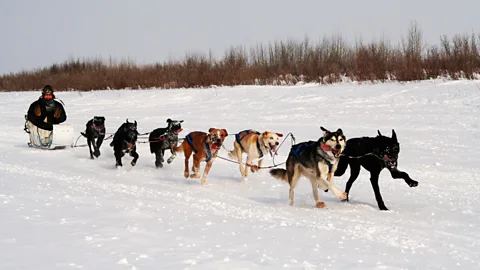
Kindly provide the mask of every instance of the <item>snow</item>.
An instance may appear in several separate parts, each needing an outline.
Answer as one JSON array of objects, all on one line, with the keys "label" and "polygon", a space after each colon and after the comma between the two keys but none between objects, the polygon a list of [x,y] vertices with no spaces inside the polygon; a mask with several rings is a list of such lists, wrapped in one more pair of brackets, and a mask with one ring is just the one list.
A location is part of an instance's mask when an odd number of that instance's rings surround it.
[{"label": "snow", "polygon": [[[235,133],[249,128],[294,134],[298,142],[319,139],[321,125],[331,130],[342,128],[347,137],[376,136],[378,129],[388,137],[394,127],[401,145],[399,167],[420,183],[418,187],[410,188],[401,179],[393,180],[385,169],[380,176],[380,187],[388,212],[378,210],[367,172],[363,170],[352,188],[349,203],[341,202],[330,193],[319,192],[328,208],[315,209],[310,183],[302,177],[295,191],[295,206],[288,206],[288,185],[270,177],[267,169],[249,176],[248,182],[242,182],[237,164],[217,159],[207,177],[208,185],[201,187],[199,179],[184,179],[183,174],[183,154],[179,153],[175,161],[157,170],[147,144],[138,144],[140,157],[135,168],[129,165],[130,157],[124,157],[124,168],[116,169],[110,141],[103,142],[100,159],[90,160],[87,147],[50,151],[27,148],[27,136],[23,131],[24,115],[30,103],[38,98],[39,92],[20,92],[0,93],[0,106],[5,109],[1,120],[0,164],[0,269],[329,269],[479,269],[480,225],[479,151],[480,81],[452,81],[432,80],[414,83],[357,84],[347,83],[328,85],[222,87],[205,89],[151,90],[129,90],[56,93],[66,104],[68,122],[74,125],[76,134],[85,129],[85,123],[95,115],[105,115],[107,132],[114,132],[125,119],[137,120],[141,133],[165,126],[167,118],[185,120],[181,137],[194,130],[206,131],[211,127],[226,128],[229,132],[225,146],[232,150]],[[336,186],[344,190],[349,171],[335,180]],[[289,149],[287,141],[276,159],[277,163],[284,161]],[[267,157],[263,165],[272,165],[271,158]],[[79,144],[87,142],[81,137]],[[222,149],[221,156],[228,157]]]}]

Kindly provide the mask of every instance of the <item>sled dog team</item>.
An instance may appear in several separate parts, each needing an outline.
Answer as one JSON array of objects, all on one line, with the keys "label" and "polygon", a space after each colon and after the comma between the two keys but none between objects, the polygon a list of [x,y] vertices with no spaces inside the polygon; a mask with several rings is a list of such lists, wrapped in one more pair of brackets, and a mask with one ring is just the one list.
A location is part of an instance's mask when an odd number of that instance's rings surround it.
[{"label": "sled dog team", "polygon": [[[411,187],[417,186],[418,182],[410,178],[408,174],[397,169],[397,161],[400,148],[394,129],[391,137],[383,136],[378,130],[378,136],[347,139],[340,128],[333,132],[321,127],[323,134],[317,140],[298,143],[291,147],[286,163],[286,169],[276,168],[270,170],[270,175],[275,178],[289,183],[289,202],[292,206],[294,202],[294,190],[301,175],[310,180],[316,207],[323,208],[327,205],[319,199],[318,188],[326,192],[330,191],[341,200],[348,200],[348,194],[353,183],[357,178],[362,166],[370,172],[370,179],[378,206],[382,210],[387,210],[380,193],[378,182],[380,173],[385,167],[389,170],[393,178],[402,178]],[[185,158],[184,173],[185,178],[201,178],[201,185],[206,184],[208,174],[228,134],[227,130],[211,127],[208,132],[196,131],[188,133],[182,142],[178,145],[179,140],[178,135],[182,130],[183,120],[177,120],[167,119],[167,127],[156,129],[149,133],[149,140],[150,152],[155,155],[155,166],[160,169],[165,161],[165,151],[169,149],[171,156],[166,160],[169,165],[175,158],[177,152],[183,152]],[[238,162],[241,176],[246,181],[249,168],[252,173],[257,172],[262,166],[262,157],[276,155],[279,142],[284,135],[278,132],[266,131],[262,133],[250,129],[236,133],[232,151],[228,151],[228,156]],[[116,131],[110,144],[113,148],[117,167],[122,165],[122,159],[127,153],[133,158],[130,164],[134,166],[138,160],[139,156],[136,149],[136,145],[139,134],[137,130],[137,121],[131,122],[127,119]],[[100,147],[105,137],[105,118],[101,116],[96,116],[87,122],[85,132],[80,133],[86,138],[91,158],[100,157]],[[336,187],[333,182],[334,176],[342,176],[346,170],[349,165],[351,174],[347,183],[345,193]],[[200,176],[200,162],[206,163],[202,176]],[[193,164],[189,173],[189,161],[193,154]],[[245,152],[247,156],[245,163],[242,157]]]}]

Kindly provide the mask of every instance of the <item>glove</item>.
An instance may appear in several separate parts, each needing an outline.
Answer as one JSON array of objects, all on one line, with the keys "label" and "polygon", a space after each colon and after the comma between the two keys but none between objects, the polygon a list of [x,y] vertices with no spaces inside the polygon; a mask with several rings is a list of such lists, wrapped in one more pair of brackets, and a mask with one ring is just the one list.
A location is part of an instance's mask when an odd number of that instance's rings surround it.
[{"label": "glove", "polygon": [[36,106],[34,110],[35,117],[36,115],[37,117],[41,115],[41,110],[40,106]]},{"label": "glove", "polygon": [[58,107],[55,111],[54,116],[55,118],[59,118],[61,115],[61,109]]}]

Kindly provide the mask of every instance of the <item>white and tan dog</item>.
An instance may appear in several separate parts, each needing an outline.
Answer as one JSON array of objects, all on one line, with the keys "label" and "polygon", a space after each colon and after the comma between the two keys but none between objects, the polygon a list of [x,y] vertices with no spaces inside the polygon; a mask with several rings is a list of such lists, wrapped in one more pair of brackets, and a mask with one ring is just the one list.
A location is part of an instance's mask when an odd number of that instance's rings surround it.
[{"label": "white and tan dog", "polygon": [[[233,151],[229,151],[229,155],[232,159],[236,159],[239,163],[239,167],[243,182],[247,180],[248,171],[248,167],[250,167],[251,172],[254,173],[260,169],[263,158],[268,153],[272,156],[278,154],[276,153],[280,137],[284,137],[282,133],[278,133],[267,131],[261,133],[252,129],[239,132],[235,136],[234,147]],[[247,154],[246,166],[244,166],[242,159],[243,152]],[[258,159],[258,165],[252,164],[255,159]]]}]

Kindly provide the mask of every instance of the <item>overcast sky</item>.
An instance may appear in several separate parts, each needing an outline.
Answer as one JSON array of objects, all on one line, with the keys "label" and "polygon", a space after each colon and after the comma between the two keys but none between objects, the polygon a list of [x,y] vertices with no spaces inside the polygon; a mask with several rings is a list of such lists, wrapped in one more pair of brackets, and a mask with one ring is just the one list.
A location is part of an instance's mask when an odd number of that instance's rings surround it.
[{"label": "overcast sky", "polygon": [[230,45],[247,45],[290,38],[302,39],[307,34],[313,41],[324,35],[340,33],[347,39],[362,37],[367,40],[384,35],[396,43],[407,30],[410,22],[416,20],[424,34],[424,40],[431,44],[438,43],[440,35],[452,35],[458,33],[480,33],[480,1],[410,0],[345,0],[341,1],[303,0],[200,0],[183,1],[179,0],[78,0],[0,0],[0,74],[45,66],[74,57],[130,58],[141,64],[181,57],[187,52],[206,52],[210,49],[218,56]]}]

